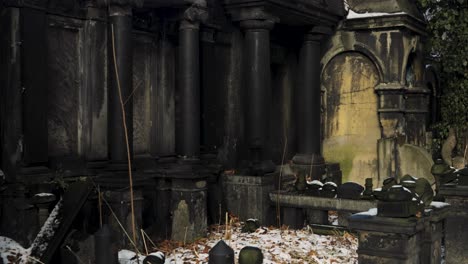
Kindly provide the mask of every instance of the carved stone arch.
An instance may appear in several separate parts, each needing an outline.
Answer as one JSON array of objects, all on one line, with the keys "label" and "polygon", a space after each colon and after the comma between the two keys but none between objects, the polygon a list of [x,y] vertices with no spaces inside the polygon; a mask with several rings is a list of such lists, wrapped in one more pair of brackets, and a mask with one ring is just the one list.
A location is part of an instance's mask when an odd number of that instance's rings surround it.
[{"label": "carved stone arch", "polygon": [[322,85],[325,90],[324,99],[323,138],[323,153],[326,160],[332,162],[339,162],[342,168],[344,181],[354,181],[363,183],[365,178],[369,177],[378,178],[378,170],[377,142],[381,136],[381,132],[378,114],[378,96],[375,91],[375,87],[379,84],[381,79],[379,71],[373,60],[361,52],[354,50],[339,53],[327,62],[322,72]]},{"label": "carved stone arch", "polygon": [[322,74],[328,63],[334,58],[342,53],[349,52],[356,52],[361,53],[365,56],[371,61],[372,61],[377,70],[378,74],[380,80],[385,80],[384,72],[383,61],[379,59],[379,57],[366,45],[362,43],[355,43],[353,48],[349,49],[342,46],[336,48],[328,51],[323,57],[321,61],[322,69]]}]

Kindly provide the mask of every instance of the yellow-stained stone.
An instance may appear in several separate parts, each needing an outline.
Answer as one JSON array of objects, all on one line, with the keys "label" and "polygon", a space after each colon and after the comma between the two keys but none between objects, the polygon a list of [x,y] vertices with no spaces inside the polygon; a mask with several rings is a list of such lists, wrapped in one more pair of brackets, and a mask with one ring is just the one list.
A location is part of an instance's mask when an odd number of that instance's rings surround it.
[{"label": "yellow-stained stone", "polygon": [[343,182],[352,181],[364,184],[365,178],[371,177],[377,179],[378,175],[377,148],[377,141],[381,135],[378,118],[377,107],[377,96],[374,89],[379,82],[377,71],[371,60],[360,53],[354,52],[347,52],[337,56],[330,61],[324,70],[322,78],[325,91],[325,101],[324,132],[323,155],[328,162],[339,162],[343,173]]}]

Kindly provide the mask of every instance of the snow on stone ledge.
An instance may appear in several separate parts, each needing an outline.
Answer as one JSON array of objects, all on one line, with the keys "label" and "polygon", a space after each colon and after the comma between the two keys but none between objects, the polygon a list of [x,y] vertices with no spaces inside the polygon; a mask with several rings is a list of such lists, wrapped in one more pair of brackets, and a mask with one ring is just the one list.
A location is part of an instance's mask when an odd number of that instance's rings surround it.
[{"label": "snow on stone ledge", "polygon": [[407,14],[404,12],[387,13],[383,12],[375,12],[357,13],[355,12],[351,9],[349,9],[346,19],[356,19],[363,18],[376,17],[391,16],[398,15],[402,15]]},{"label": "snow on stone ledge", "polygon": [[442,202],[432,201],[434,202],[431,202],[430,206],[434,208],[442,208],[448,206],[450,206],[450,204]]},{"label": "snow on stone ledge", "polygon": [[354,215],[367,216],[376,216],[378,212],[378,209],[376,208],[372,208],[367,211],[365,212],[362,212],[354,214]]}]

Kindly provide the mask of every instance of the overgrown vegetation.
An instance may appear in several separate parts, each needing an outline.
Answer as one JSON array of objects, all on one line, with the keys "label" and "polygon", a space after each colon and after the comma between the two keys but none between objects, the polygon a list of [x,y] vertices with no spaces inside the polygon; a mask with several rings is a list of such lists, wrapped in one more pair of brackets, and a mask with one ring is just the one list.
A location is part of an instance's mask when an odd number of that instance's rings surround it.
[{"label": "overgrown vegetation", "polygon": [[441,88],[441,119],[433,128],[435,135],[435,150],[439,153],[441,140],[447,138],[450,128],[454,128],[457,138],[457,146],[454,154],[463,156],[465,151],[466,139],[468,132],[468,0],[418,0],[420,7],[424,13],[428,21],[428,30],[429,36],[426,48],[427,55],[434,60],[439,69]]}]

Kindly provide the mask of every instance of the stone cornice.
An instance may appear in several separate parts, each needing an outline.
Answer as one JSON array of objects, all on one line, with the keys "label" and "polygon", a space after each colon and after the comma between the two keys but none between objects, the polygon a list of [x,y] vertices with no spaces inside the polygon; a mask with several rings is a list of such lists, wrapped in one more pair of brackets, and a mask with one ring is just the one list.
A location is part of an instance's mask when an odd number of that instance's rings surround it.
[{"label": "stone cornice", "polygon": [[408,14],[390,14],[385,16],[375,17],[366,17],[350,19],[345,20],[343,24],[343,29],[348,30],[373,30],[377,29],[384,30],[399,28],[404,28],[423,36],[427,35],[426,30],[426,26],[425,22]]},{"label": "stone cornice", "polygon": [[143,6],[144,0],[96,0],[97,5],[101,7],[112,6],[119,6],[124,7],[128,6],[133,7],[141,7]]},{"label": "stone cornice", "polygon": [[337,1],[342,4],[329,4],[329,1],[315,0],[312,1],[298,0],[224,0],[224,6],[226,10],[230,15],[232,20],[236,21],[258,19],[265,19],[278,18],[282,24],[295,26],[308,25],[322,25],[333,26],[341,20],[344,14],[343,1]]}]

